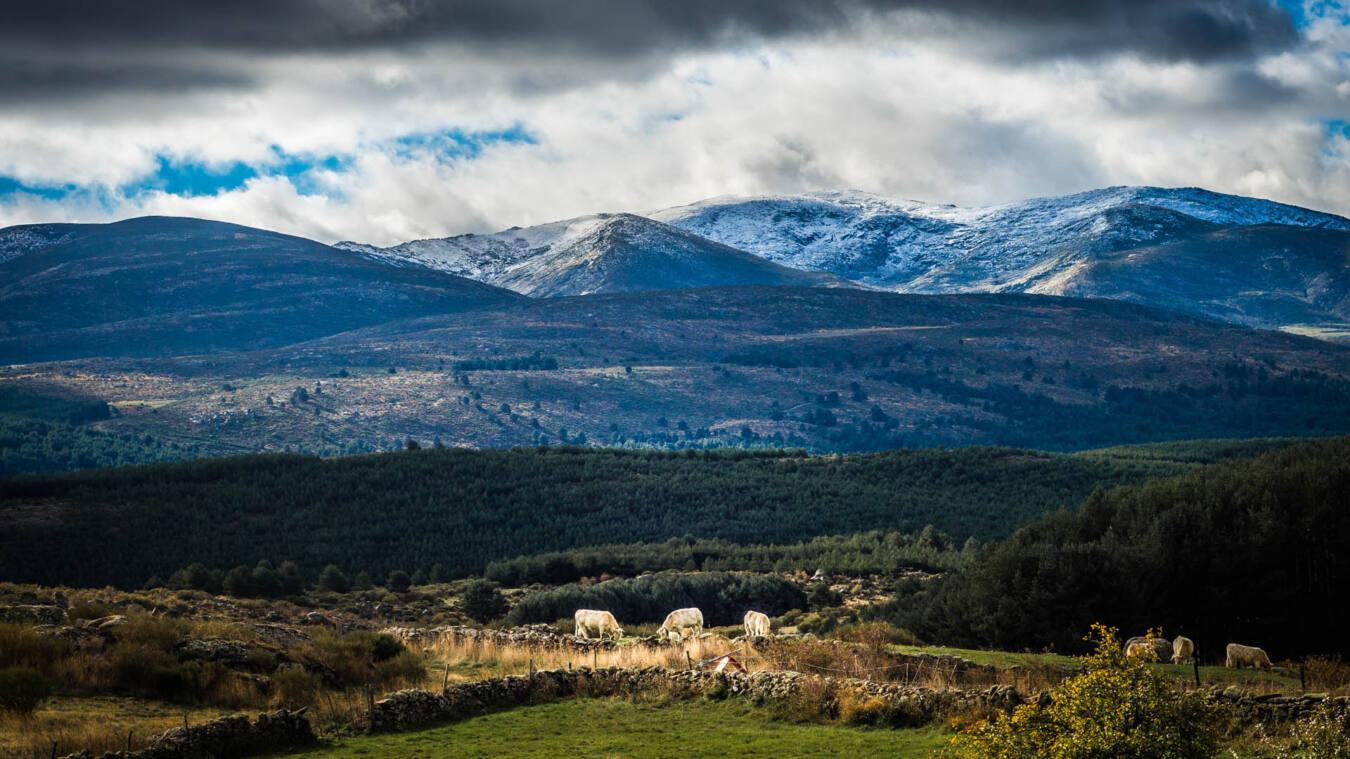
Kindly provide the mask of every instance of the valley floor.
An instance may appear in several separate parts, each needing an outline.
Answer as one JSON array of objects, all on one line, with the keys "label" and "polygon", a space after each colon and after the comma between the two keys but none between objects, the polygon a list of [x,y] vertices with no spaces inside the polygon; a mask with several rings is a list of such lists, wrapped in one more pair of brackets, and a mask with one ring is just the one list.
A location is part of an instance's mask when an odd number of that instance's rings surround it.
[{"label": "valley floor", "polygon": [[418,759],[511,757],[515,759],[553,759],[570,756],[632,758],[679,756],[685,759],[724,757],[854,757],[859,756],[922,757],[944,745],[948,735],[936,729],[899,730],[791,723],[773,720],[762,709],[735,703],[697,703],[651,704],[609,700],[573,700],[501,712],[441,727],[410,733],[345,738],[308,753],[291,755],[292,759],[403,758]]}]

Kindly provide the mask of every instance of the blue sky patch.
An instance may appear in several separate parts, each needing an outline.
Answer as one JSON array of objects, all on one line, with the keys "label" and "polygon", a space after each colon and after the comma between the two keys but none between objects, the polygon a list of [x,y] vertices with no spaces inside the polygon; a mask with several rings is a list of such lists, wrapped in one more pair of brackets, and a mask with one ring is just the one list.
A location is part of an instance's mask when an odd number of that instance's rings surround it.
[{"label": "blue sky patch", "polygon": [[12,177],[0,176],[0,197],[17,194],[26,194],[49,199],[62,199],[73,193],[77,188],[73,185],[46,186],[36,185],[30,185]]},{"label": "blue sky patch", "polygon": [[[292,154],[274,145],[269,158],[252,163],[242,161],[214,164],[186,157],[161,154],[155,157],[156,165],[153,172],[111,190],[111,195],[129,198],[145,193],[159,191],[182,197],[210,196],[241,189],[252,179],[268,177],[285,177],[300,195],[333,195],[332,188],[317,176],[322,172],[342,173],[350,170],[356,159],[355,154]],[[475,158],[488,146],[499,144],[539,144],[519,123],[504,130],[468,131],[456,128],[409,134],[370,146],[376,151],[388,153],[401,160],[411,160],[429,155],[441,162]],[[104,198],[110,193],[103,187],[83,187],[72,184],[30,185],[13,178],[0,175],[0,198],[21,194],[28,194],[51,200],[64,200],[78,193],[92,193]]]},{"label": "blue sky patch", "polygon": [[389,147],[395,156],[405,159],[429,153],[442,162],[460,159],[471,159],[477,157],[486,147],[497,144],[538,144],[536,139],[518,123],[507,129],[469,132],[457,128],[409,134],[392,140]]}]

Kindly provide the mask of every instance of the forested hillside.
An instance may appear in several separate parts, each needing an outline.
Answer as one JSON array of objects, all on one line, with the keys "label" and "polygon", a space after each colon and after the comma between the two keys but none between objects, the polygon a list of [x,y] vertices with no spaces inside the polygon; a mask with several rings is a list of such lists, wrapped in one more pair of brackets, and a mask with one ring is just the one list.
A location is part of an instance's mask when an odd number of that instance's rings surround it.
[{"label": "forested hillside", "polygon": [[[960,544],[970,537],[983,541],[1006,536],[1018,525],[1047,512],[1076,506],[1095,489],[1183,472],[1194,465],[1179,462],[989,448],[899,451],[861,455],[809,457],[793,451],[669,453],[563,448],[476,451],[435,449],[324,460],[296,455],[259,455],[0,480],[0,578],[48,583],[134,586],[197,562],[218,570],[268,560],[293,560],[311,572],[331,563],[350,573],[365,571],[378,578],[397,568],[411,572],[442,564],[455,574],[479,573],[492,561],[546,551],[685,536],[726,539],[746,544],[783,543],[876,529],[913,533],[930,524]],[[1250,449],[1258,452],[1272,443],[1257,441]]]},{"label": "forested hillside", "polygon": [[98,426],[199,447],[206,456],[265,451],[342,455],[401,449],[410,438],[421,444],[496,448],[558,444],[660,449],[799,448],[823,454],[976,444],[1067,451],[1154,441],[1350,434],[1350,347],[1286,334],[1242,328],[1119,302],[1025,295],[916,296],[845,289],[746,286],[540,299],[512,298],[506,305],[399,321],[274,350],[150,359],[92,359],[0,369],[0,381],[101,398],[123,412]]},{"label": "forested hillside", "polygon": [[196,447],[168,443],[146,433],[101,430],[91,425],[112,418],[113,411],[105,401],[85,397],[42,394],[22,387],[0,386],[0,476],[18,473],[42,473],[185,459],[199,454]]},{"label": "forested hillside", "polygon": [[1345,495],[1350,491],[1350,437],[1293,447],[1252,460],[1229,462],[1176,477],[1094,493],[1080,512],[1059,513],[1035,522],[984,553],[970,570],[953,575],[927,591],[899,599],[889,615],[927,638],[948,644],[1010,649],[1081,649],[1080,631],[1096,620],[1119,626],[1130,635],[1154,627],[1193,638],[1206,661],[1221,660],[1228,641],[1263,646],[1276,660],[1308,652],[1350,652],[1345,633],[1350,616],[1345,603],[1350,587],[1350,516]]}]

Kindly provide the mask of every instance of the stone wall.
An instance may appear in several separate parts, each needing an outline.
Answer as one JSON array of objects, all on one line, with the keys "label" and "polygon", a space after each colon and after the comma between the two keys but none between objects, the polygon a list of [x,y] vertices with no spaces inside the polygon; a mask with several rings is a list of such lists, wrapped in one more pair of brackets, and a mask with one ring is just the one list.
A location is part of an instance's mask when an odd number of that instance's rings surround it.
[{"label": "stone wall", "polygon": [[[1049,701],[1048,692],[1026,698],[1009,686],[998,685],[980,689],[933,689],[903,684],[807,675],[791,672],[716,673],[702,670],[677,671],[658,668],[603,668],[596,670],[584,667],[576,670],[543,670],[528,676],[511,676],[451,686],[440,693],[416,690],[399,691],[375,703],[370,718],[370,728],[377,731],[409,730],[432,723],[462,719],[492,711],[576,696],[598,697],[661,692],[688,697],[740,697],[760,704],[793,698],[803,686],[882,699],[890,709],[905,714],[911,724],[926,724],[963,710],[1008,711],[1029,700]],[[1324,706],[1343,711],[1350,709],[1350,698],[1318,695],[1254,695],[1234,687],[1202,690],[1201,695],[1231,719],[1242,724],[1285,724],[1311,715]]]},{"label": "stone wall", "polygon": [[[148,748],[136,751],[104,752],[99,759],[233,759],[275,752],[279,749],[301,747],[313,744],[315,739],[310,723],[303,711],[282,711],[260,714],[254,722],[243,716],[230,717],[171,730],[151,739]],[[68,755],[65,759],[94,759],[88,751]]]},{"label": "stone wall", "polygon": [[890,706],[910,715],[916,724],[931,722],[960,707],[979,707],[1006,710],[1022,702],[1022,698],[1009,686],[997,686],[980,690],[938,690],[871,681],[814,677],[791,672],[717,673],[699,670],[675,671],[652,667],[648,668],[613,668],[539,671],[530,676],[513,676],[452,686],[439,693],[414,690],[399,691],[375,703],[371,716],[371,729],[381,731],[405,730],[436,722],[460,719],[489,711],[575,696],[605,696],[660,692],[692,697],[738,697],[761,703],[791,698],[806,684],[853,691],[860,695],[883,699]]},{"label": "stone wall", "polygon": [[1343,714],[1350,709],[1350,697],[1319,694],[1288,695],[1282,694],[1253,694],[1237,686],[1212,686],[1201,691],[1207,701],[1220,707],[1230,719],[1241,724],[1283,724],[1308,717],[1325,707]]},{"label": "stone wall", "polygon": [[[379,631],[395,636],[409,646],[428,647],[442,640],[456,642],[476,641],[546,650],[572,650],[583,651],[613,649],[616,645],[615,640],[581,639],[557,632],[551,625],[537,624],[498,630],[459,626],[423,628],[389,627]],[[637,639],[637,643],[655,646],[668,644],[654,636]]]}]

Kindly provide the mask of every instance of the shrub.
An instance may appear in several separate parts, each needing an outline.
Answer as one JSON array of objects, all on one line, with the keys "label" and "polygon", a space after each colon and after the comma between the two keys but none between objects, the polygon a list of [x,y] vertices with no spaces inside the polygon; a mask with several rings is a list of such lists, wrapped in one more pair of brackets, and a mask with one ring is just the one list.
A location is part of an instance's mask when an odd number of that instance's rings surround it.
[{"label": "shrub", "polygon": [[159,617],[146,614],[137,614],[128,617],[126,623],[114,629],[118,642],[142,644],[161,651],[173,651],[188,636],[189,624],[186,620],[164,617]]},{"label": "shrub", "polygon": [[79,603],[72,606],[68,611],[68,618],[72,623],[83,620],[97,619],[120,613],[121,609],[109,605],[96,603]]},{"label": "shrub", "polygon": [[394,570],[388,576],[386,583],[386,587],[391,591],[397,593],[404,593],[408,591],[411,586],[411,578],[405,571],[399,570]]},{"label": "shrub", "polygon": [[829,720],[838,716],[839,700],[836,695],[835,681],[821,678],[807,678],[800,681],[799,685],[784,702],[788,717],[798,721],[816,721]]},{"label": "shrub", "polygon": [[1350,664],[1338,658],[1324,657],[1311,657],[1304,662],[1304,673],[1307,685],[1311,690],[1326,691],[1335,691],[1350,685]]},{"label": "shrub", "polygon": [[323,569],[318,582],[318,586],[321,591],[329,592],[346,593],[351,589],[351,585],[344,573],[334,565],[330,564]]},{"label": "shrub", "polygon": [[140,641],[124,640],[115,645],[107,656],[111,669],[114,687],[125,692],[131,692],[172,701],[182,700],[190,689],[185,681],[176,656],[162,649]]},{"label": "shrub", "polygon": [[891,710],[887,701],[881,697],[868,695],[854,690],[845,690],[838,698],[838,717],[841,722],[851,725],[876,725],[885,723]]},{"label": "shrub", "polygon": [[1295,723],[1292,728],[1289,742],[1268,755],[1276,759],[1350,759],[1350,712],[1324,706],[1311,716]]},{"label": "shrub", "polygon": [[283,708],[293,709],[314,704],[317,698],[321,682],[319,676],[306,671],[302,668],[294,667],[276,673],[272,678],[272,682],[276,704]]},{"label": "shrub", "polygon": [[26,667],[10,667],[0,671],[0,710],[23,714],[31,714],[51,693],[51,687],[48,681],[36,670]]},{"label": "shrub", "polygon": [[1196,695],[1176,695],[1162,675],[1138,659],[1123,656],[1114,629],[1097,624],[1090,639],[1096,646],[1095,652],[1083,658],[1084,671],[1050,690],[1050,704],[1030,703],[1018,707],[1009,717],[977,723],[952,739],[941,754],[952,759],[990,759],[1012,757],[1055,759],[1086,759],[1090,757],[1111,757],[1115,759],[1208,759],[1218,752],[1218,736],[1213,713]]},{"label": "shrub", "polygon": [[391,635],[366,631],[356,631],[340,636],[326,630],[319,630],[305,649],[306,658],[329,669],[344,683],[350,685],[365,685],[379,681],[378,664],[395,658],[407,651],[402,643]]},{"label": "shrub", "polygon": [[30,628],[15,624],[0,623],[0,668],[20,666],[47,672],[69,652],[69,645],[62,641],[38,634]]},{"label": "shrub", "polygon": [[648,621],[659,622],[673,609],[694,605],[702,610],[706,624],[712,626],[740,624],[746,609],[761,609],[772,616],[792,608],[805,606],[805,598],[799,586],[785,578],[769,575],[747,575],[724,572],[704,572],[695,574],[659,573],[633,579],[611,580],[594,584],[572,584],[528,594],[511,609],[509,619],[513,624],[546,623],[571,616],[579,608],[610,610],[625,628]]},{"label": "shrub", "polygon": [[476,580],[468,585],[464,592],[462,600],[462,607],[465,614],[479,623],[484,623],[503,616],[508,611],[508,605],[505,599],[495,585],[485,580]]},{"label": "shrub", "polygon": [[395,656],[376,662],[374,666],[374,681],[383,686],[406,685],[414,684],[425,678],[426,670],[421,658],[412,652],[405,650]]}]

